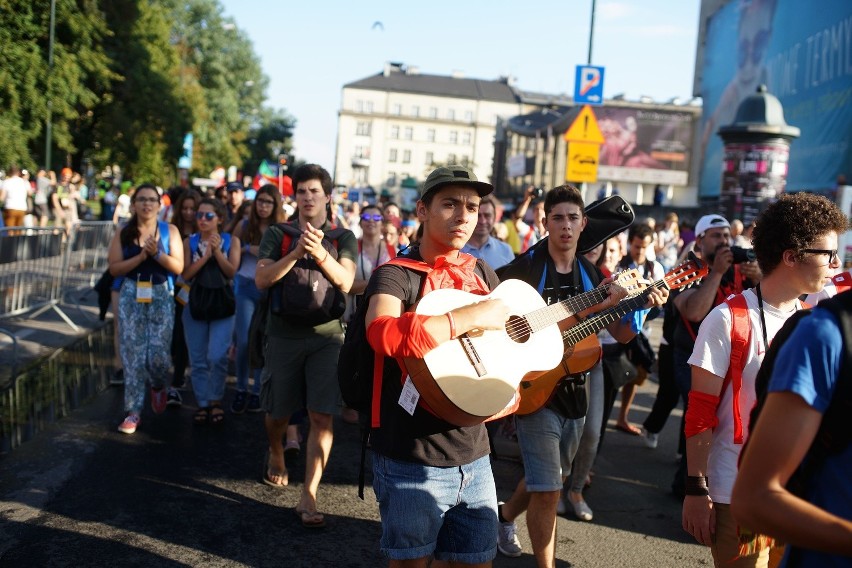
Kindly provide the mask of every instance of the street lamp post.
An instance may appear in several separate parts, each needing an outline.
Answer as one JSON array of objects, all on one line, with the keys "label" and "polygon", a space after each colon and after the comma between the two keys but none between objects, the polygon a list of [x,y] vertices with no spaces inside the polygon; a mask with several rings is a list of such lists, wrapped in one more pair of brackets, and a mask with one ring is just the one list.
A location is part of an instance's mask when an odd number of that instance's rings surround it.
[{"label": "street lamp post", "polygon": [[[45,170],[50,171],[51,162],[52,116],[52,100],[50,96],[50,89],[49,86],[46,90],[48,94],[47,106],[46,123],[45,156]],[[56,0],[51,0],[49,37],[48,72],[47,82],[50,82],[53,67],[55,27],[55,18]]]}]

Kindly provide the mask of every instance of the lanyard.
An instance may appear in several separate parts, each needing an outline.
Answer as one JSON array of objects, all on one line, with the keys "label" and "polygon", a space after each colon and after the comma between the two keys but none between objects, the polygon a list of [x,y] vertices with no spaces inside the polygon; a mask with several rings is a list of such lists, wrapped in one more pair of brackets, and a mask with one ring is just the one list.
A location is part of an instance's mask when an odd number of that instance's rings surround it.
[{"label": "lanyard", "polygon": [[767,330],[764,313],[763,301],[760,284],[758,283],[756,287],[756,294],[758,299],[759,313],[763,336],[764,341],[765,349],[768,349],[769,345],[768,346]]}]

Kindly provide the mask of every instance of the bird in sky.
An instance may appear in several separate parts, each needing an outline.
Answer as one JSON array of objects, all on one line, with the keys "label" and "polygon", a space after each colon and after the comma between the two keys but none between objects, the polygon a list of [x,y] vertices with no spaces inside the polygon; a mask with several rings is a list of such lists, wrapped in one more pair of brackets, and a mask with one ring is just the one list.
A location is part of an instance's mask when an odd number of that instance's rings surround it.
[{"label": "bird in sky", "polygon": [[374,30],[379,29],[380,31],[384,31],[384,27],[381,21],[375,21],[370,29]]}]

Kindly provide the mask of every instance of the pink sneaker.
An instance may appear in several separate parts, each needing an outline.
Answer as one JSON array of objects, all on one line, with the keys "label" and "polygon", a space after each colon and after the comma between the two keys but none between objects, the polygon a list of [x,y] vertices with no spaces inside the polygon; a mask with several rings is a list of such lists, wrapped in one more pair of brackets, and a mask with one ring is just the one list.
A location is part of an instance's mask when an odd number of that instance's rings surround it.
[{"label": "pink sneaker", "polygon": [[166,410],[168,402],[168,392],[166,388],[154,389],[150,389],[151,401],[151,406],[154,413],[161,414]]},{"label": "pink sneaker", "polygon": [[140,416],[135,414],[129,414],[125,419],[118,428],[119,431],[126,434],[134,434],[140,422]]}]

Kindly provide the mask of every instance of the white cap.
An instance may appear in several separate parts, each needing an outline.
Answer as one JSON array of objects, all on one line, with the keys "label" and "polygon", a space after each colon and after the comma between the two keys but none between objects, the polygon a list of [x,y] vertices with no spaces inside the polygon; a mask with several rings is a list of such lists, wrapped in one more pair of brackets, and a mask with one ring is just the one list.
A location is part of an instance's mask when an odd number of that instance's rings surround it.
[{"label": "white cap", "polygon": [[699,219],[695,226],[695,235],[698,237],[702,236],[707,230],[715,228],[730,228],[730,223],[722,216],[715,214],[705,215]]}]

